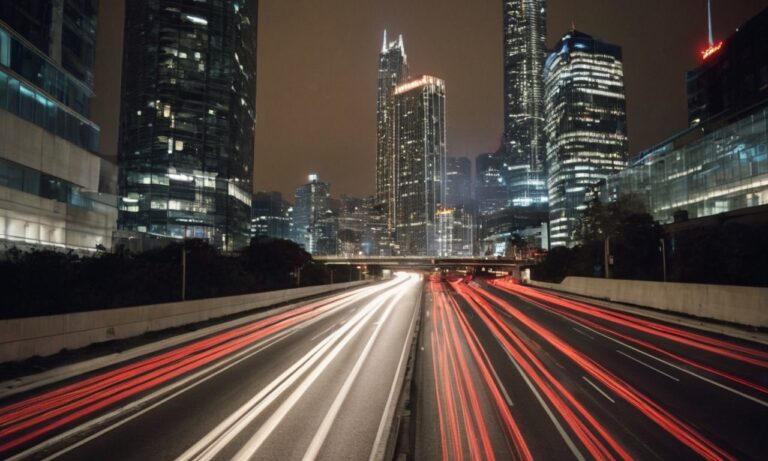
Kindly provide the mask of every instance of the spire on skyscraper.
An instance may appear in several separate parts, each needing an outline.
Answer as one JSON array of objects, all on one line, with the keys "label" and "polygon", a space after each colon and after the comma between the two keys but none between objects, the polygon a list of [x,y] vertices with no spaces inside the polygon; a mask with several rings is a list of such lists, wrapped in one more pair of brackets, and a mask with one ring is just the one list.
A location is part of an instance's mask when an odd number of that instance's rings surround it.
[{"label": "spire on skyscraper", "polygon": [[383,38],[382,52],[385,52],[387,49],[387,33],[386,29],[384,29]]}]

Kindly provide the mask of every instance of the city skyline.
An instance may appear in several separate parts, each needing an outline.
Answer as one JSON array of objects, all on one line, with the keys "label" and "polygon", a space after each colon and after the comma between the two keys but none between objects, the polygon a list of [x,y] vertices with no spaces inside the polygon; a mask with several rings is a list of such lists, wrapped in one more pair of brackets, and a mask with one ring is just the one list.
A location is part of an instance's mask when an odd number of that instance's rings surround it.
[{"label": "city skyline", "polygon": [[[334,185],[335,194],[372,195],[375,191],[376,123],[375,119],[376,53],[380,49],[383,30],[403,35],[413,66],[411,74],[432,73],[443,76],[451,89],[451,101],[446,110],[448,129],[448,156],[471,156],[496,150],[502,137],[502,73],[501,2],[493,1],[440,8],[440,21],[425,28],[425,14],[435,14],[434,1],[407,8],[385,8],[379,5],[337,0],[327,13],[320,4],[307,3],[302,9],[279,2],[260,2],[259,66],[254,190],[279,190],[287,197],[303,181],[307,170],[316,171]],[[548,1],[548,46],[552,46],[572,23],[600,38],[624,47],[630,134],[631,157],[688,126],[684,74],[700,61],[699,51],[706,46],[706,1],[667,5],[661,17],[651,5],[615,5],[595,0],[577,3],[552,0]],[[120,53],[111,54],[113,46],[121,46],[122,2],[102,2],[97,44],[95,119],[102,128],[102,154],[113,159],[116,151],[117,108],[119,85]],[[764,1],[746,0],[736,5],[713,2],[715,38],[723,38],[764,6]],[[660,35],[647,32],[650,23],[661,29],[676,27]],[[309,85],[299,84],[310,69],[316,72]],[[648,71],[660,56],[669,65]],[[295,127],[304,126],[305,136],[296,136]],[[310,40],[319,34],[327,38],[319,43]],[[331,17],[328,12],[340,10],[348,13]],[[287,92],[278,89],[291,86],[296,90]],[[343,101],[329,107],[330,101]],[[329,110],[327,117],[317,115]]]}]

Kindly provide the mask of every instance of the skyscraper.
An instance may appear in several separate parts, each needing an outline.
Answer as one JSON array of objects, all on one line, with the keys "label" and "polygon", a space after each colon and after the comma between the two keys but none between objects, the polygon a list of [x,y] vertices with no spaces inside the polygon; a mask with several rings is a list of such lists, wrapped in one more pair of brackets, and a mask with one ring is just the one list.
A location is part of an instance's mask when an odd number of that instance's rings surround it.
[{"label": "skyscraper", "polygon": [[446,206],[451,207],[468,207],[472,200],[471,162],[469,158],[465,157],[446,157]]},{"label": "skyscraper", "polygon": [[126,1],[123,65],[122,105],[118,152],[120,168],[120,228],[175,238],[202,238],[222,249],[231,250],[247,245],[249,237],[255,106],[257,0],[243,0],[232,2],[179,2],[175,0]]},{"label": "skyscraper", "polygon": [[388,226],[391,230],[394,225],[394,217],[392,207],[395,197],[395,191],[394,187],[395,175],[394,165],[395,159],[393,94],[395,87],[406,80],[408,76],[408,70],[407,57],[405,53],[402,35],[395,41],[388,42],[385,29],[382,47],[379,58],[377,105],[377,153],[376,176],[376,200],[383,208],[387,215]]},{"label": "skyscraper", "polygon": [[320,180],[316,174],[309,174],[307,183],[298,187],[295,192],[295,203],[293,211],[293,224],[294,240],[305,248],[310,254],[325,254],[325,245],[330,238],[335,239],[335,235],[326,235],[334,232],[333,226],[329,224],[333,214],[330,205],[330,185]]},{"label": "skyscraper", "polygon": [[548,58],[545,66],[547,155],[550,222],[550,242],[552,246],[572,244],[578,212],[586,207],[585,201],[588,189],[607,177],[625,168],[628,160],[628,147],[625,100],[621,47],[600,41],[579,31],[571,31],[562,38]]},{"label": "skyscraper", "polygon": [[500,210],[506,208],[508,204],[508,193],[507,188],[501,173],[504,165],[504,156],[502,152],[480,154],[476,157],[475,164],[476,178],[474,187],[478,208],[480,214],[490,214]]},{"label": "skyscraper", "polygon": [[445,85],[442,79],[429,76],[422,76],[397,86],[394,91],[394,102],[396,161],[395,199],[394,206],[396,242],[402,255],[437,255],[437,213],[445,202],[445,166],[446,146],[445,123]]},{"label": "skyscraper", "polygon": [[503,0],[504,76],[504,139],[505,167],[503,173],[508,190],[510,206],[521,207],[535,206],[544,207],[547,200],[544,176],[545,156],[542,71],[546,55],[546,0]]},{"label": "skyscraper", "polygon": [[0,241],[7,241],[14,245],[38,245],[95,251],[97,246],[110,248],[117,214],[115,202],[116,166],[97,155],[100,128],[90,120],[90,103],[94,95],[92,71],[95,53],[97,0],[0,1],[0,132],[0,231]]}]

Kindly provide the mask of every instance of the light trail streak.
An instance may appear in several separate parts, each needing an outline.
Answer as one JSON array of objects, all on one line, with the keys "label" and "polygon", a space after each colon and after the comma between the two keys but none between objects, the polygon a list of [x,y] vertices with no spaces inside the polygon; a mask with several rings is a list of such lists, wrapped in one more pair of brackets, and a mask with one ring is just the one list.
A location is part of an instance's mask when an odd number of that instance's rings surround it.
[{"label": "light trail streak", "polygon": [[[508,303],[487,291],[461,284],[459,288],[477,301],[489,312],[493,309],[485,300],[491,301],[554,347],[578,365],[592,377],[633,406],[651,420],[705,459],[735,459],[710,441],[692,427],[684,423],[646,396],[596,363],[591,359],[575,349],[548,330]],[[511,335],[511,330],[506,333]]]},{"label": "light trail streak", "polygon": [[[307,304],[296,309],[272,316],[242,327],[227,331],[150,358],[23,400],[0,409],[0,439],[7,439],[0,444],[0,453],[10,450],[140,393],[161,385],[175,378],[205,366],[278,333],[353,302],[378,291],[389,288],[403,280],[388,283],[373,287],[368,287]],[[20,433],[14,438],[8,438]]]}]

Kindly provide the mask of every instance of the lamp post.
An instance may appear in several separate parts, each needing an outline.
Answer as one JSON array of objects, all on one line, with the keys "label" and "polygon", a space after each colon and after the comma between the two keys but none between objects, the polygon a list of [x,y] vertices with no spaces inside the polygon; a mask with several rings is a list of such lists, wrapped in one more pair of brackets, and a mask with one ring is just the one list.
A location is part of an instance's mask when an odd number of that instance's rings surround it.
[{"label": "lamp post", "polygon": [[604,241],[604,260],[605,274],[605,278],[610,279],[610,237],[606,237]]},{"label": "lamp post", "polygon": [[666,253],[665,238],[660,238],[659,240],[661,245],[660,250],[661,248],[662,257],[663,279],[664,282],[667,282],[667,274]]}]

